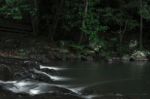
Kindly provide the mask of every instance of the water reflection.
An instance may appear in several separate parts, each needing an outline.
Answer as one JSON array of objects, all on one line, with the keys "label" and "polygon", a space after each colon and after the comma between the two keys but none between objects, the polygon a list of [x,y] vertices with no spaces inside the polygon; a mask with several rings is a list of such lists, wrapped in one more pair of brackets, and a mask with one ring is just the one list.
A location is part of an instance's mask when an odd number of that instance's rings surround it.
[{"label": "water reflection", "polygon": [[81,87],[80,91],[84,93],[83,94],[96,94],[100,95],[103,94],[116,93],[120,93],[124,95],[128,95],[132,96],[137,95],[137,96],[144,95],[142,96],[149,95],[150,93],[150,80],[148,75],[150,74],[150,63],[142,62],[132,62],[130,63],[114,63],[110,64],[104,63],[97,63],[91,64],[93,63],[77,64],[72,64],[65,66],[70,69],[62,74],[67,75],[68,75],[72,78],[77,79],[72,82],[66,83],[69,84],[75,85]]},{"label": "water reflection", "polygon": [[[149,92],[150,86],[150,79],[148,79],[148,75],[150,74],[150,67],[150,63],[144,62],[133,62],[121,63],[117,62],[119,63],[106,64],[108,63],[64,63],[64,65],[62,66],[60,66],[62,71],[61,72],[62,75],[67,76],[74,79],[64,83],[62,81],[62,83],[67,85],[71,85],[72,88],[69,89],[71,89],[75,92],[81,94],[88,94],[86,95],[95,94],[100,95],[105,94],[107,95],[111,93],[119,93],[123,95],[129,95],[131,96],[138,95],[136,96],[141,95],[146,96],[144,95],[149,95],[150,91]],[[62,67],[66,69],[63,70]]]}]

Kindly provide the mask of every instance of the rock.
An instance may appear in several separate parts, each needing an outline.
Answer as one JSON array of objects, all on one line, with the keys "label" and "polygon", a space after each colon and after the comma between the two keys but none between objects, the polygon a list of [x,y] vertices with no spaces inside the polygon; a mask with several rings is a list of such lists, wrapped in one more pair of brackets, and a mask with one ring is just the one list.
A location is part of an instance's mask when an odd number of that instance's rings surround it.
[{"label": "rock", "polygon": [[112,60],[115,61],[120,61],[120,57],[112,57]]},{"label": "rock", "polygon": [[45,53],[45,55],[43,54],[36,54],[34,55],[35,54],[29,56],[29,57],[34,60],[36,60],[42,63],[48,63],[49,61],[48,57],[47,57]]},{"label": "rock", "polygon": [[19,80],[28,79],[36,80],[37,76],[33,73],[29,72],[17,72],[16,74],[15,72],[14,78],[15,80]]},{"label": "rock", "polygon": [[131,59],[139,61],[143,61],[148,60],[145,53],[142,51],[136,51],[131,55]]},{"label": "rock", "polygon": [[71,53],[67,55],[67,60],[71,60],[71,61],[76,59],[76,55],[75,55]]},{"label": "rock", "polygon": [[0,64],[0,80],[6,81],[14,79],[13,78],[13,74],[10,68],[11,67],[6,66],[8,65]]},{"label": "rock", "polygon": [[57,70],[44,68],[42,70],[41,68],[42,72],[44,72],[48,74],[53,75],[59,74],[59,72]]},{"label": "rock", "polygon": [[83,61],[87,61],[87,57],[83,55],[81,55],[81,60]]},{"label": "rock", "polygon": [[[84,99],[81,97],[83,96],[79,94],[74,92],[69,89],[64,87],[65,86],[61,86],[52,84],[44,83],[35,81],[31,81],[23,80],[21,81],[10,81],[8,82],[0,81],[0,85],[1,89],[5,91],[5,92],[9,92],[13,94],[27,94],[31,96],[43,95],[43,96],[47,94],[56,96],[58,96],[61,98],[51,98],[52,99]],[[66,98],[64,97],[68,96],[70,97]],[[44,97],[40,98],[38,99],[44,99],[42,98]],[[50,98],[46,98],[46,99],[50,99]],[[26,99],[28,99],[27,97]],[[37,99],[36,97],[35,99]],[[62,98],[63,97],[65,98]]]},{"label": "rock", "polygon": [[47,57],[49,60],[55,60],[56,58],[54,53],[49,51]]},{"label": "rock", "polygon": [[129,48],[132,49],[136,48],[138,44],[138,41],[136,40],[131,40],[129,43]]},{"label": "rock", "polygon": [[54,53],[55,57],[55,60],[62,60],[62,54],[58,53]]},{"label": "rock", "polygon": [[39,65],[41,65],[36,61],[31,61],[33,60],[29,61],[31,60],[27,61],[24,61],[23,67],[27,70],[34,69],[32,68],[40,69]]},{"label": "rock", "polygon": [[69,53],[69,50],[67,49],[60,49],[59,52],[65,54]]},{"label": "rock", "polygon": [[81,60],[84,61],[93,61],[94,60],[92,56],[89,56],[81,55]]},{"label": "rock", "polygon": [[94,60],[92,56],[87,56],[87,61],[93,61]]},{"label": "rock", "polygon": [[93,56],[95,53],[95,51],[91,50],[87,50],[84,52],[88,55]]},{"label": "rock", "polygon": [[109,63],[113,63],[113,59],[112,58],[108,58],[105,60]]},{"label": "rock", "polygon": [[130,61],[131,58],[130,55],[125,55],[120,59],[123,61]]}]

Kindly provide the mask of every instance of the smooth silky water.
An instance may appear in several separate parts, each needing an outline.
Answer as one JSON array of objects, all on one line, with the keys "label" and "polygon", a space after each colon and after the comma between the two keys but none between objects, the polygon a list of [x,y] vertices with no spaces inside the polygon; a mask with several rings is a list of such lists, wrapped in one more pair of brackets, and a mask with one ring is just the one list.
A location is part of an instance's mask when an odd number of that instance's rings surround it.
[{"label": "smooth silky water", "polygon": [[60,69],[56,68],[59,72],[60,75],[71,79],[55,82],[57,84],[61,84],[66,85],[76,92],[85,95],[94,95],[98,97],[98,96],[109,95],[115,95],[122,96],[120,95],[127,96],[134,96],[139,98],[137,99],[150,99],[150,63],[148,62],[130,62],[110,63],[75,63],[77,62],[71,63],[60,63],[56,62],[54,67],[60,67]]},{"label": "smooth silky water", "polygon": [[[87,62],[83,63],[77,62],[70,62],[66,63],[58,62],[53,62],[53,63],[46,65],[40,65],[40,70],[36,69],[33,69],[33,72],[39,74],[47,76],[49,79],[53,80],[51,83],[31,81],[21,80],[23,81],[13,81],[5,82],[1,81],[0,83],[7,87],[7,89],[13,92],[18,93],[27,93],[32,96],[33,95],[41,94],[45,93],[58,92],[57,89],[60,90],[62,89],[60,88],[64,88],[66,92],[70,91],[80,96],[85,99],[97,99],[102,99],[99,97],[108,96],[119,96],[134,97],[138,97],[135,99],[150,99],[150,63],[148,62],[132,62],[102,63],[93,63]],[[54,74],[48,73],[42,70],[52,70],[56,72]],[[49,88],[53,89],[51,90],[47,89]],[[120,99],[125,99],[123,98],[117,98]],[[126,98],[129,99],[133,99],[131,98]],[[7,84],[12,84],[10,85]],[[107,98],[110,99],[112,98]]]}]

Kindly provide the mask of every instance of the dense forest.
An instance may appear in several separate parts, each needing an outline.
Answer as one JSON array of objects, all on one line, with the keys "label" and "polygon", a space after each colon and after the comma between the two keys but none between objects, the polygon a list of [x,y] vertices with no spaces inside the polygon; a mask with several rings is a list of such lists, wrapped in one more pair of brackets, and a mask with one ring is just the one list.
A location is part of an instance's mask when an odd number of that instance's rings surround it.
[{"label": "dense forest", "polygon": [[105,56],[116,56],[114,55],[120,56],[131,53],[136,50],[144,51],[148,56],[149,54],[148,50],[150,49],[149,43],[150,43],[149,25],[150,26],[150,0],[70,0],[13,0],[0,0],[0,20],[1,20],[0,24],[2,27],[4,22],[10,22],[23,24],[28,25],[31,29],[28,35],[35,37],[45,37],[50,42],[59,42],[63,45],[67,44],[71,44],[71,46],[77,49],[89,48],[101,53],[105,53]]},{"label": "dense forest", "polygon": [[150,0],[0,0],[0,99],[150,99],[150,28]]}]

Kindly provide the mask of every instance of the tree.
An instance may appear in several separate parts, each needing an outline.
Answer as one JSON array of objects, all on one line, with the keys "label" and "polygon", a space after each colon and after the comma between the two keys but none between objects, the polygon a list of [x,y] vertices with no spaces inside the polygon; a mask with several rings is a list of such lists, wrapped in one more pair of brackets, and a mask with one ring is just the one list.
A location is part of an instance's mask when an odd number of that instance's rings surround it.
[{"label": "tree", "polygon": [[30,4],[34,6],[33,7],[34,11],[33,9],[34,12],[30,14],[31,18],[31,20],[33,31],[33,35],[36,36],[39,32],[39,0],[34,0],[30,1]]},{"label": "tree", "polygon": [[26,13],[30,14],[31,18],[31,20],[33,31],[33,33],[35,36],[38,31],[38,22],[37,11],[38,7],[38,3],[37,1],[39,0],[34,0],[32,3],[31,1],[29,2],[26,0],[4,0],[5,2],[1,5],[0,10],[0,15],[5,16],[4,18],[7,19],[9,18],[15,20],[22,20],[24,16],[23,17],[24,13]]},{"label": "tree", "polygon": [[84,5],[85,5],[84,8],[83,15],[83,19],[82,24],[81,31],[84,33],[88,36],[89,42],[96,43],[100,43],[101,41],[99,36],[98,35],[99,32],[105,32],[103,31],[107,30],[107,26],[102,25],[100,19],[98,11],[95,7],[97,3],[98,5],[99,1],[87,0],[85,0]]},{"label": "tree", "polygon": [[[85,22],[87,15],[88,8],[89,4],[88,0],[83,0],[84,4],[84,8],[83,12],[84,10],[83,14],[82,27],[85,27]],[[81,43],[83,38],[84,32],[82,32],[79,43]]]},{"label": "tree", "polygon": [[[144,15],[140,14],[140,31],[139,40],[139,44],[141,51],[143,48],[143,16]],[[139,4],[140,2],[140,10],[142,10],[143,6],[143,0],[140,0]]]}]

